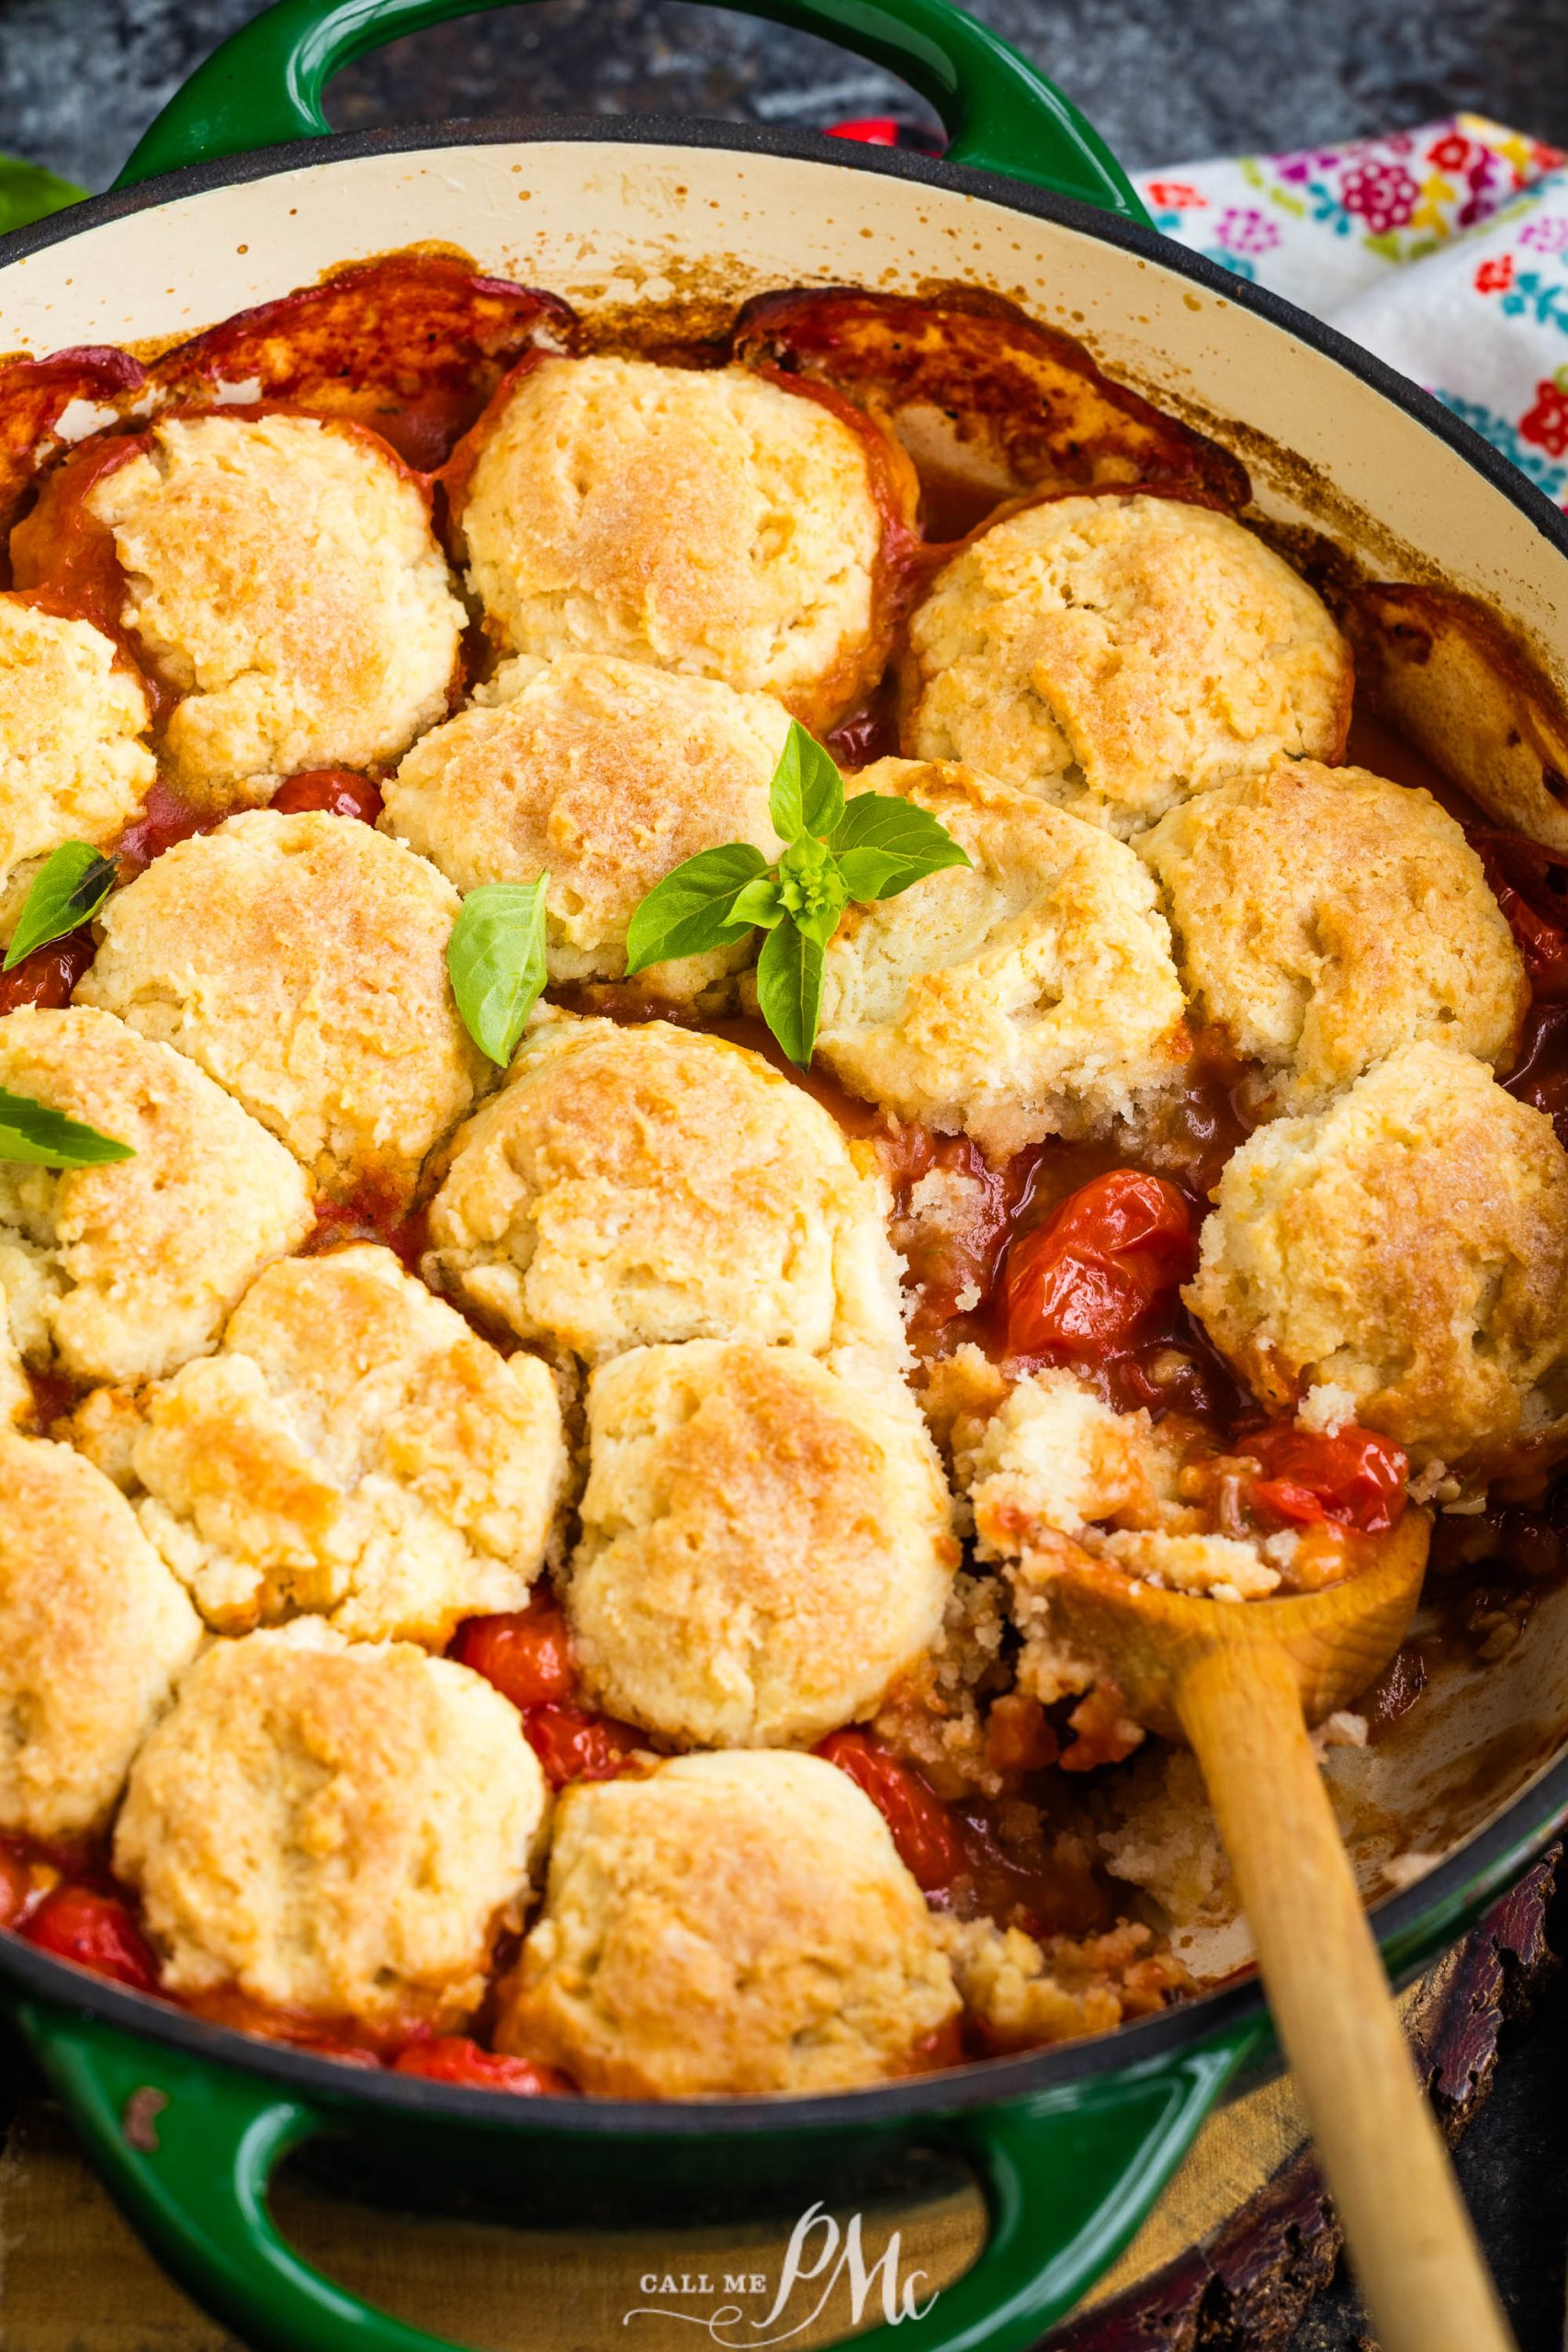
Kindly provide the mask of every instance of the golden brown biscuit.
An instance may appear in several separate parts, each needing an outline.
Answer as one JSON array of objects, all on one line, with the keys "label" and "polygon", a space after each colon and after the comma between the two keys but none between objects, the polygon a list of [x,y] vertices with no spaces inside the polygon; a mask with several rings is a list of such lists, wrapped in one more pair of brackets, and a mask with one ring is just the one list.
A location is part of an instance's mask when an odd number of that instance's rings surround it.
[{"label": "golden brown biscuit", "polygon": [[464,1617],[522,1608],[547,1552],[565,1481],[566,1450],[553,1379],[542,1362],[523,1352],[503,1360],[378,1246],[355,1245],[326,1256],[276,1264],[255,1283],[229,1322],[219,1352],[133,1396],[100,1390],[77,1416],[78,1441],[133,1498],[143,1531],[216,1630],[234,1634],[302,1611],[318,1611],[351,1638],[412,1638],[440,1648]]},{"label": "golden brown biscuit", "polygon": [[175,844],[107,906],[102,945],[76,999],[118,1013],[137,1029],[187,1054],[290,1148],[323,1190],[340,1196],[362,1186],[398,1199],[411,1193],[424,1157],[469,1109],[491,1068],[462,1027],[444,960],[460,899],[430,864],[355,820],[316,812],[285,815],[261,809],[230,819],[214,832]]},{"label": "golden brown biscuit", "polygon": [[890,1365],[905,1360],[897,1263],[886,1236],[886,1188],[868,1154],[858,1158],[829,1114],[754,1053],[724,1040],[654,1022],[630,1026],[557,1015],[541,1021],[525,1039],[506,1086],[457,1136],[448,1172],[431,1206],[429,1274],[527,1340],[595,1362],[631,1346],[715,1336],[789,1342],[810,1352],[861,1347]]},{"label": "golden brown biscuit", "polygon": [[1137,847],[1165,891],[1181,976],[1199,1018],[1224,1028],[1238,1051],[1277,1075],[1273,1098],[1282,1109],[1311,1109],[1396,1046],[1431,1037],[1506,1069],[1512,1061],[1530,992],[1509,927],[1460,827],[1429,796],[1361,770],[1280,758],[1262,775],[1219,786],[1168,813]]},{"label": "golden brown biscuit", "polygon": [[0,1283],[0,1430],[31,1421],[36,1417],[33,1393],[11,1331],[9,1312],[4,1285]]},{"label": "golden brown biscuit", "polygon": [[915,2069],[922,2043],[956,2015],[960,2003],[932,1919],[878,1812],[842,1771],[817,1757],[775,1753],[690,1755],[668,1761],[649,1777],[572,1786],[559,1802],[544,1911],[503,1993],[497,2044],[560,2064],[592,2094],[637,2098],[821,2092],[861,2086]]},{"label": "golden brown biscuit", "polygon": [[0,1020],[0,1086],[36,1099],[131,1147],[135,1156],[123,1161],[64,1170],[0,1159],[0,1270],[13,1332],[28,1363],[83,1382],[126,1382],[161,1375],[213,1347],[227,1314],[264,1265],[299,1246],[312,1227],[312,1208],[305,1177],[288,1151],[194,1063],[102,1011],[25,1007]]},{"label": "golden brown biscuit", "polygon": [[566,1599],[585,1688],[602,1709],[682,1746],[808,1746],[840,1725],[873,1713],[890,1686],[938,1637],[957,1561],[950,1501],[933,1447],[913,1401],[897,1383],[874,1397],[792,1349],[705,1340],[627,1351],[594,1373],[588,1393],[590,1472]]},{"label": "golden brown biscuit", "polygon": [[0,1429],[0,1831],[68,1841],[87,1838],[106,1826],[136,1752],[168,1700],[174,1679],[198,1647],[202,1627],[187,1600],[140,1532],[130,1510],[99,1472],[67,1447]]},{"label": "golden brown biscuit", "polygon": [[[595,654],[564,656],[544,666],[521,658],[508,664],[477,705],[423,739],[387,786],[381,827],[434,861],[464,893],[487,883],[530,883],[547,872],[547,970],[553,983],[618,980],[626,974],[627,925],[640,900],[675,866],[704,849],[733,842],[751,842],[771,863],[781,851],[769,817],[769,788],[789,724],[786,712],[768,695],[739,694],[716,682]],[[737,946],[647,969],[638,983],[647,993],[688,1001],[748,960],[750,939]]]},{"label": "golden brown biscuit", "polygon": [[155,774],[154,756],[142,740],[149,719],[146,692],[127,668],[117,664],[116,645],[88,622],[38,610],[14,595],[0,594],[0,946],[9,942],[39,865],[62,842],[77,839],[102,848],[116,837],[143,803]]},{"label": "golden brown biscuit", "polygon": [[480,2002],[494,1932],[520,1921],[549,1800],[515,1709],[477,1674],[406,1644],[352,1644],[312,1619],[283,1628],[213,1644],[181,1679],[175,1705],[138,1755],[114,1838],[115,1873],[141,1894],[143,1920],[170,1992],[193,1996],[231,1984],[260,2003],[379,2026],[461,2025]]},{"label": "golden brown biscuit", "polygon": [[886,902],[850,906],[827,950],[818,1052],[846,1087],[908,1120],[971,1135],[987,1154],[1005,1157],[1052,1134],[1084,1135],[1137,1116],[1159,1091],[1179,1082],[1184,1064],[1183,1002],[1164,915],[1132,851],[1100,829],[959,766],[885,760],[856,779],[864,789],[903,797],[933,813],[971,858],[971,868],[944,868]]},{"label": "golden brown biscuit", "polygon": [[1545,1114],[1512,1099],[1477,1060],[1426,1042],[1396,1050],[1317,1114],[1279,1120],[1257,1132],[1227,1163],[1202,1233],[1199,1273],[1184,1295],[1217,1346],[1257,1395],[1276,1410],[1292,1406],[1314,1386],[1331,1385],[1354,1399],[1355,1419],[1395,1438],[1418,1467],[1433,1461],[1472,1469],[1551,1417],[1568,1345],[1568,1161]]},{"label": "golden brown biscuit", "polygon": [[369,767],[395,758],[446,710],[466,619],[433,533],[424,492],[382,442],[357,426],[293,414],[167,419],[152,426],[151,449],[105,476],[86,499],[89,512],[111,528],[128,586],[120,617],[182,697],[165,726],[164,752],[184,794],[208,808],[267,799],[281,775],[322,765]]},{"label": "golden brown biscuit", "polygon": [[[884,526],[863,436],[818,401],[740,368],[696,370],[604,356],[534,363],[488,424],[458,512],[471,584],[503,650],[548,659],[570,652],[605,653],[720,680],[743,692],[770,691],[806,724],[820,730],[854,707],[882,659],[873,588]],[[913,474],[892,457],[912,515]]]},{"label": "golden brown biscuit", "polygon": [[903,745],[915,757],[957,761],[1053,801],[1125,837],[1225,776],[1260,772],[1280,752],[1334,761],[1342,751],[1353,680],[1349,651],[1319,598],[1261,539],[1225,514],[1148,493],[1049,499],[993,526],[947,566],[911,620],[904,686]]}]

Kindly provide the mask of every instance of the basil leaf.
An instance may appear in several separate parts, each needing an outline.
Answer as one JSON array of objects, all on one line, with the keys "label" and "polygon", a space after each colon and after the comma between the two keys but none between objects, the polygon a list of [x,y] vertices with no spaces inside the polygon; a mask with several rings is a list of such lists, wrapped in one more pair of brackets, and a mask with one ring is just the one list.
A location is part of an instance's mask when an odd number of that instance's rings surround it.
[{"label": "basil leaf", "polygon": [[118,865],[88,843],[69,840],[51,853],[33,880],[0,971],[9,971],[33,951],[73,932],[96,913],[117,883]]},{"label": "basil leaf", "polygon": [[0,1160],[17,1161],[61,1169],[81,1168],[123,1160],[135,1156],[133,1148],[67,1116],[51,1106],[0,1087]]},{"label": "basil leaf", "polygon": [[491,1059],[503,1069],[509,1066],[530,1011],[546,985],[546,873],[531,884],[483,885],[467,895],[447,944],[446,962],[459,1012],[471,1038]]},{"label": "basil leaf", "polygon": [[707,952],[742,938],[751,923],[732,914],[732,903],[746,885],[768,871],[767,861],[752,844],[737,842],[700,852],[675,868],[643,899],[628,924],[626,978],[654,964]]},{"label": "basil leaf", "polygon": [[843,813],[845,797],[841,775],[829,755],[797,721],[792,720],[782,755],[771,784],[770,814],[775,831],[786,844],[807,833],[823,839],[832,831]]},{"label": "basil leaf", "polygon": [[0,156],[0,233],[22,228],[58,211],[85,197],[86,191],[42,166],[7,156]]},{"label": "basil leaf", "polygon": [[803,934],[792,920],[785,920],[770,932],[763,944],[757,968],[758,1006],[770,1030],[792,1062],[804,1069],[809,1065],[817,1034],[822,992],[824,960],[822,945]]},{"label": "basil leaf", "polygon": [[825,842],[807,834],[790,844],[778,864],[779,893],[783,908],[804,935],[822,945],[832,936],[850,894],[833,854]]},{"label": "basil leaf", "polygon": [[947,867],[972,865],[970,858],[931,811],[895,797],[865,792],[852,798],[829,842],[852,899],[863,902],[895,897],[926,876]]},{"label": "basil leaf", "polygon": [[733,922],[771,930],[784,918],[786,909],[781,890],[778,871],[774,868],[766,871],[746,885],[734,900],[729,913]]}]

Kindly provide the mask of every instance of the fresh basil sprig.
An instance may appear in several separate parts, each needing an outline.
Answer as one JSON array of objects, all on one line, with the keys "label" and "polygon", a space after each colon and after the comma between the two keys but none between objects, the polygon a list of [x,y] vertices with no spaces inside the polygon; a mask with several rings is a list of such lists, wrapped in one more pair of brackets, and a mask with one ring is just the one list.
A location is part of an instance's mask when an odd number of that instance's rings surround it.
[{"label": "fresh basil sprig", "polygon": [[842,776],[828,752],[794,720],[770,788],[770,819],[785,849],[772,866],[751,844],[733,843],[698,853],[677,867],[642,899],[628,927],[626,978],[664,960],[705,953],[734,943],[754,927],[768,933],[756,967],[761,1014],[790,1059],[803,1069],[810,1062],[818,1023],[826,949],[848,904],[892,899],[931,873],[972,862],[932,813],[899,797],[866,793],[846,800]]},{"label": "fresh basil sprig", "polygon": [[548,875],[542,873],[534,883],[484,885],[468,894],[448,942],[446,963],[459,1012],[474,1043],[502,1069],[509,1066],[530,1012],[546,985],[546,895]]},{"label": "fresh basil sprig", "polygon": [[132,1148],[68,1117],[51,1106],[0,1088],[0,1160],[26,1162],[58,1169],[82,1168],[123,1160],[136,1156]]},{"label": "fresh basil sprig", "polygon": [[0,971],[9,971],[32,952],[76,930],[98,912],[118,878],[116,863],[89,843],[67,840],[48,855],[31,885]]}]

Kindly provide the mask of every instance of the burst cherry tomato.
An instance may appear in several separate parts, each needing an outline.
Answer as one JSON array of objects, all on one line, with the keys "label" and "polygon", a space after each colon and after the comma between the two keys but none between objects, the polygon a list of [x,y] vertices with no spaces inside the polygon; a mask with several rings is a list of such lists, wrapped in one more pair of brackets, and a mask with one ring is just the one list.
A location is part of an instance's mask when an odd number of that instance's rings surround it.
[{"label": "burst cherry tomato", "polygon": [[570,2092],[574,2088],[569,2077],[554,2068],[485,2049],[467,2037],[448,2036],[408,2046],[394,2061],[392,2072],[470,2086],[479,2086],[526,2096]]},{"label": "burst cherry tomato", "polygon": [[1393,1527],[1404,1507],[1408,1463],[1403,1451],[1385,1436],[1353,1425],[1344,1425],[1333,1437],[1282,1423],[1237,1440],[1237,1450],[1259,1462],[1265,1476],[1251,1487],[1253,1499],[1286,1521],[1305,1524],[1325,1518],[1369,1534]]},{"label": "burst cherry tomato", "polygon": [[94,959],[96,945],[89,932],[80,930],[62,940],[39,948],[17,963],[10,972],[0,975],[0,1016],[28,1005],[58,1010],[69,1005],[74,987]]},{"label": "burst cherry tomato", "polygon": [[558,1789],[574,1781],[598,1781],[616,1777],[633,1754],[647,1746],[645,1736],[627,1724],[587,1713],[572,1705],[546,1704],[527,1707],[524,1713],[524,1730],[553,1788]]},{"label": "burst cherry tomato", "polygon": [[859,1730],[831,1733],[814,1752],[847,1773],[884,1816],[902,1860],[920,1887],[929,1893],[947,1886],[967,1865],[960,1833],[949,1812],[918,1772]]},{"label": "burst cherry tomato", "polygon": [[119,1899],[69,1882],[51,1890],[19,1930],[34,1945],[96,1973],[144,1992],[156,1989],[157,1965],[127,1905]]},{"label": "burst cherry tomato", "polygon": [[470,1619],[461,1624],[448,1652],[453,1658],[482,1676],[520,1709],[571,1700],[575,1688],[575,1668],[569,1630],[561,1608],[549,1594],[540,1594],[525,1611]]},{"label": "burst cherry tomato", "polygon": [[1183,1194],[1169,1182],[1124,1168],[1093,1180],[1061,1203],[1045,1223],[1018,1239],[1009,1252],[1005,1277],[1009,1350],[1015,1354],[1101,1362],[1122,1351],[1161,1304],[1192,1271],[1195,1256],[1192,1214]]},{"label": "burst cherry tomato", "polygon": [[1482,859],[1486,877],[1513,932],[1535,997],[1541,1001],[1568,1000],[1568,864],[1518,833],[1480,830],[1471,832],[1470,840]]},{"label": "burst cherry tomato", "polygon": [[283,813],[322,811],[374,823],[381,813],[383,802],[378,789],[367,776],[351,770],[329,768],[299,773],[285,779],[272,797],[270,808]]}]

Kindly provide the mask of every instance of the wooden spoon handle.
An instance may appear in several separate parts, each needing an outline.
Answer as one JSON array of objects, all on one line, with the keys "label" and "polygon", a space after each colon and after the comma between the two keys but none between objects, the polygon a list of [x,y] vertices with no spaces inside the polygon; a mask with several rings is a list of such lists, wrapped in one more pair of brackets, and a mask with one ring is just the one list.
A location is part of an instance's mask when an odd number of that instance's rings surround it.
[{"label": "wooden spoon handle", "polygon": [[1279,1650],[1221,1646],[1190,1663],[1177,1694],[1178,1713],[1201,1765],[1253,1939],[1282,2049],[1293,2073],[1382,2352],[1512,2352],[1513,2338],[1483,2260],[1429,2106],[1423,2094],[1306,1730],[1292,1665]]}]

